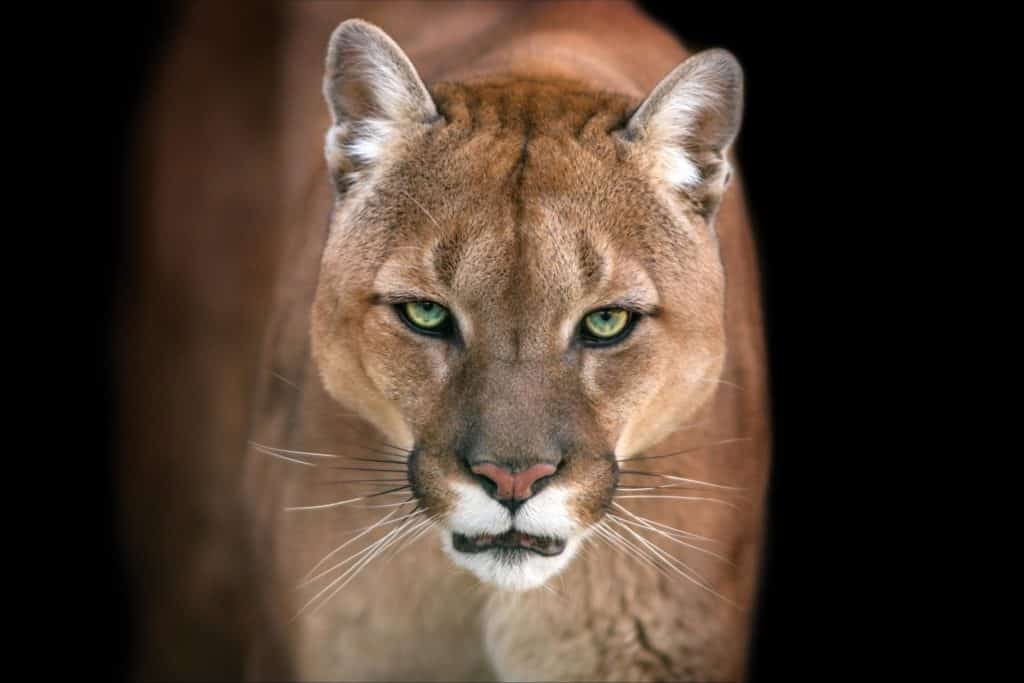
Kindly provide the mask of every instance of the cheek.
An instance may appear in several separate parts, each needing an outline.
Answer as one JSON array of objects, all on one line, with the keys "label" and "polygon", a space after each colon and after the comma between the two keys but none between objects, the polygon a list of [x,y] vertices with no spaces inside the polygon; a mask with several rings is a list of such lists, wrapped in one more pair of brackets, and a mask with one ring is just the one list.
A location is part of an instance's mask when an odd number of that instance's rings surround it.
[{"label": "cheek", "polygon": [[657,380],[665,370],[660,355],[652,352],[655,341],[650,333],[638,334],[639,330],[630,341],[630,346],[618,352],[590,351],[584,354],[581,371],[581,386],[588,402],[597,418],[597,423],[606,427],[607,435],[612,443],[631,415],[643,405],[651,394],[657,390]]},{"label": "cheek", "polygon": [[366,316],[363,333],[363,359],[367,374],[385,398],[396,403],[406,420],[417,427],[423,427],[432,421],[450,375],[450,355],[453,347],[444,341],[425,337],[421,340],[400,327],[401,323],[390,318],[394,315],[390,309],[383,307]]}]

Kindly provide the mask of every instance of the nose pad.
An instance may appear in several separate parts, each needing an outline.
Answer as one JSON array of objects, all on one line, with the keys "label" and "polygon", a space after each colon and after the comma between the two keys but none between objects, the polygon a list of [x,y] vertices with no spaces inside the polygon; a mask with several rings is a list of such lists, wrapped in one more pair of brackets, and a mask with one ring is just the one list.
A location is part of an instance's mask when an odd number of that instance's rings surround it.
[{"label": "nose pad", "polygon": [[513,472],[508,468],[489,461],[471,466],[471,471],[493,482],[496,486],[496,490],[490,495],[514,512],[527,499],[533,494],[532,490],[533,484],[539,480],[552,475],[556,472],[556,466],[548,463],[535,464],[526,469],[519,472]]}]

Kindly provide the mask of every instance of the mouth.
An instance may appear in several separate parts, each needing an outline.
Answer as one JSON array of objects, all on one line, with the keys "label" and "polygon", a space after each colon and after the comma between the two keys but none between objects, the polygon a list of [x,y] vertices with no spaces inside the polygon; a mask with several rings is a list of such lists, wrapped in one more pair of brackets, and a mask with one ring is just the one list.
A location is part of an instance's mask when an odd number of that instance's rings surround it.
[{"label": "mouth", "polygon": [[471,537],[458,533],[452,535],[454,549],[463,553],[474,554],[494,550],[517,552],[530,552],[545,556],[556,556],[562,553],[566,546],[566,540],[557,538],[533,536],[513,529],[499,535],[489,535],[485,534]]}]

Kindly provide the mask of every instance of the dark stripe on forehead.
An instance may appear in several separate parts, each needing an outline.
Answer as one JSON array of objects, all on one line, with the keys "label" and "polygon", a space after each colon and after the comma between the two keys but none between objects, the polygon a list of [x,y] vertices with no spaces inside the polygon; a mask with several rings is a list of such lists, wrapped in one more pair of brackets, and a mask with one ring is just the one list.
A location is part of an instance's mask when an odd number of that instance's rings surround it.
[{"label": "dark stripe on forehead", "polygon": [[585,290],[596,288],[604,278],[606,271],[605,257],[599,252],[586,232],[581,230],[576,243],[577,255],[581,285]]},{"label": "dark stripe on forehead", "polygon": [[432,250],[432,263],[435,276],[439,282],[446,287],[451,288],[465,251],[466,240],[460,236],[449,234],[436,242]]},{"label": "dark stripe on forehead", "polygon": [[[513,206],[513,219],[514,245],[513,268],[520,273],[520,277],[527,277],[529,272],[524,263],[525,255],[525,232],[524,219],[526,212],[523,188],[526,168],[529,161],[529,148],[530,138],[533,131],[532,121],[527,118],[524,122],[519,158],[510,177],[510,190]],[[514,355],[513,360],[518,360],[521,346],[520,339],[520,331],[517,327],[513,327],[513,334],[512,347]],[[515,311],[516,316],[523,311]],[[512,301],[518,300],[512,297]]]}]

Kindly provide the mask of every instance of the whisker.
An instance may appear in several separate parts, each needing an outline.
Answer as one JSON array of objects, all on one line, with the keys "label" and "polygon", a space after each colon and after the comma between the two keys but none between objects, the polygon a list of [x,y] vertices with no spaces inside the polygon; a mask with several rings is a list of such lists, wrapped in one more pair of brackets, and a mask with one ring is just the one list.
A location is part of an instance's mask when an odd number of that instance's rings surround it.
[{"label": "whisker", "polygon": [[595,532],[599,535],[612,547],[623,553],[625,556],[630,557],[650,566],[663,575],[669,576],[665,569],[649,557],[647,553],[629,542],[602,521],[594,526]]},{"label": "whisker", "polygon": [[664,495],[635,495],[631,494],[622,496],[613,496],[619,499],[668,499],[690,501],[701,501],[712,502],[724,505],[737,510],[738,506],[731,502],[716,498],[704,497],[695,497]]},{"label": "whisker", "polygon": [[333,485],[348,484],[367,484],[407,482],[408,478],[402,477],[404,478],[386,479],[376,479],[354,480],[334,480],[318,482],[317,483],[322,485],[335,484]]},{"label": "whisker", "polygon": [[[674,571],[688,580],[718,597],[733,607],[738,607],[736,603],[726,597],[714,589],[710,584],[705,577],[682,561],[666,553],[648,540],[644,538],[628,527],[622,525],[624,529],[636,538],[660,558],[667,562]],[[678,564],[698,577],[700,582],[686,572],[674,565]]]},{"label": "whisker", "polygon": [[407,471],[406,469],[369,468],[346,466],[330,466],[325,469],[332,469],[354,471],[380,472],[387,473],[403,473]]},{"label": "whisker", "polygon": [[[616,490],[647,490],[660,491],[669,490],[676,491],[680,490],[701,492],[706,490],[699,487],[687,486],[675,483],[670,483],[666,484],[663,484],[651,486],[644,489],[628,489],[620,487],[616,487]],[[737,493],[731,493],[741,500],[747,500],[747,496],[742,496]],[[724,487],[728,489],[733,487]]]},{"label": "whisker", "polygon": [[294,382],[288,379],[282,375],[276,372],[271,372],[272,376],[277,379],[290,386],[298,390],[300,387]]},{"label": "whisker", "polygon": [[394,495],[397,493],[412,489],[411,485],[406,485],[398,487],[389,490],[370,494],[365,497],[369,498],[384,495]]},{"label": "whisker", "polygon": [[[403,526],[392,530],[369,546],[356,554],[365,556],[314,595],[298,612],[293,619],[301,616],[303,612],[319,598],[348,576],[354,576],[388,545],[412,520],[406,520]],[[321,604],[325,604],[336,593],[332,592]],[[347,580],[341,586],[347,585]],[[348,558],[345,563],[352,558]]]},{"label": "whisker", "polygon": [[739,385],[733,382],[725,380],[718,379],[698,378],[696,381],[713,384],[725,385],[735,389],[739,391],[743,391],[743,388]]},{"label": "whisker", "polygon": [[401,466],[405,466],[408,461],[402,460],[397,460],[374,458],[365,458],[356,456],[344,455],[338,456],[349,460],[363,462],[376,463]]},{"label": "whisker", "polygon": [[423,510],[417,510],[397,518],[388,520],[398,511],[397,509],[390,512],[377,522],[361,530],[361,533],[346,541],[323,557],[302,579],[297,588],[303,587],[330,573],[350,560],[358,554],[351,557],[316,575],[317,570],[325,564],[330,558],[355,541],[376,529],[410,519],[423,513]]},{"label": "whisker", "polygon": [[617,502],[613,502],[612,505],[634,518],[638,520],[660,528],[671,533],[696,540],[701,540],[716,543],[722,543],[719,540],[692,532],[679,529],[670,526],[650,519],[637,514]]},{"label": "whisker", "polygon": [[309,467],[316,467],[315,464],[307,462],[280,454],[263,448],[253,447],[257,451],[275,458]]},{"label": "whisker", "polygon": [[416,520],[408,520],[402,526],[392,531],[372,546],[375,550],[347,570],[311,599],[300,611],[296,618],[314,601],[321,595],[340,581],[342,582],[322,600],[318,608],[330,601],[334,596],[343,589],[370,563],[395,543],[431,521],[429,519],[417,522],[410,529],[410,523]]},{"label": "whisker", "polygon": [[353,505],[352,508],[355,509],[381,509],[385,508],[398,507],[407,504],[416,498],[413,496],[405,501],[398,503],[383,504],[371,505]]},{"label": "whisker", "polygon": [[736,438],[728,439],[709,444],[682,450],[667,454],[651,456],[634,456],[626,458],[617,459],[617,462],[624,462],[638,460],[644,460],[664,458],[687,454],[703,450],[720,445],[742,441],[751,441],[752,439],[748,437],[740,437]]},{"label": "whisker", "polygon": [[[297,587],[301,587],[316,579],[317,577],[310,578],[323,564],[345,547],[354,542],[374,529],[389,523],[388,520],[399,511],[396,509],[386,514],[374,524],[368,526],[363,529],[358,529],[355,531],[362,531],[358,535],[346,541],[336,548],[328,553],[310,569],[300,582]],[[409,516],[404,516],[391,521],[393,522],[407,518]]]},{"label": "whisker", "polygon": [[402,452],[410,455],[413,451],[413,449],[408,449],[382,441],[377,442],[382,445]]},{"label": "whisker", "polygon": [[707,549],[681,540],[665,532],[640,522],[634,521],[615,515],[609,513],[609,517],[623,523],[628,524],[651,531],[673,542],[711,556],[724,562],[730,566],[735,567],[735,563],[729,559],[719,554]]},{"label": "whisker", "polygon": [[248,441],[249,445],[255,448],[268,451],[275,453],[279,453],[304,456],[309,457],[332,458],[338,458],[343,456],[332,454],[312,452],[278,448],[269,446],[252,441]]},{"label": "whisker", "polygon": [[408,547],[409,547],[433,529],[433,522],[440,517],[440,512],[424,520],[417,528],[419,530],[410,531],[409,537],[399,546],[395,550],[384,562],[388,562]]},{"label": "whisker", "polygon": [[[346,458],[355,459],[355,456],[351,456],[343,454],[324,453],[280,448],[270,446],[253,441],[249,441],[250,446],[257,448],[284,454],[296,455],[308,457],[331,458]],[[361,448],[378,454],[387,456],[395,459],[386,461],[395,464],[404,464],[408,459],[397,454],[382,451],[378,451],[369,447],[356,444],[341,444]]]},{"label": "whisker", "polygon": [[[638,534],[628,527],[623,526],[623,529],[639,540],[651,555],[651,557],[662,561],[671,569],[680,573],[671,561],[676,561],[688,569],[693,570],[652,543]],[[694,572],[700,579],[706,583],[706,579],[696,572]],[[691,576],[683,574],[692,581],[696,582]],[[620,534],[620,539],[627,543],[630,543],[624,539]]]},{"label": "whisker", "polygon": [[616,486],[616,490],[654,490],[654,491],[666,489],[691,491],[700,492],[707,492],[707,489],[700,487],[688,486],[677,483],[669,483],[667,484],[652,484],[645,487],[638,487],[634,486],[630,487],[626,487]]},{"label": "whisker", "polygon": [[412,488],[409,486],[401,486],[393,489],[336,502],[318,505],[290,507],[286,507],[284,511],[297,511],[327,509],[340,506],[378,496],[391,494]]},{"label": "whisker", "polygon": [[308,506],[286,507],[283,509],[286,511],[296,511],[311,510],[326,509],[341,506],[363,500],[367,497],[365,496],[361,496],[359,497],[327,504]]},{"label": "whisker", "polygon": [[690,483],[726,490],[742,491],[744,488],[714,483],[696,479],[686,478],[668,474],[642,471],[636,470],[619,470],[622,474],[641,475],[666,479],[686,483]]}]

